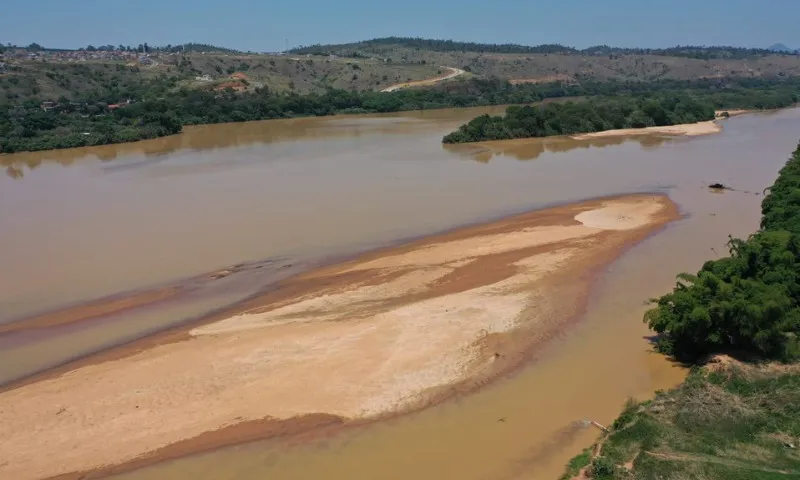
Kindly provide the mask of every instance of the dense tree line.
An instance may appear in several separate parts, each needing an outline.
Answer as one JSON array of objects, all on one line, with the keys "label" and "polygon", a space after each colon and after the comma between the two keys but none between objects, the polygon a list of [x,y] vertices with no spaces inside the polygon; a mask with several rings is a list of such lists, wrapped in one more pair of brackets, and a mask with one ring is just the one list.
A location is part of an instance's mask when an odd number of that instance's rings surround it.
[{"label": "dense tree line", "polygon": [[672,125],[710,120],[715,117],[715,108],[708,103],[700,102],[689,96],[662,95],[657,97],[614,97],[576,102],[554,103],[538,106],[509,106],[504,116],[481,115],[443,138],[443,143],[456,143],[575,134],[617,129]]},{"label": "dense tree line", "polygon": [[[136,76],[121,76],[122,72],[94,71],[83,65],[70,65],[63,68],[87,69],[80,75],[97,83],[98,87],[74,99],[51,99],[58,106],[50,111],[41,111],[40,102],[45,99],[29,98],[19,108],[10,106],[0,107],[0,153],[113,143],[138,140],[181,131],[177,126],[187,125],[350,113],[393,112],[409,110],[508,104],[529,104],[547,98],[575,96],[648,96],[681,97],[691,94],[713,107],[742,108],[774,108],[791,105],[800,91],[800,79],[720,79],[695,81],[629,82],[584,82],[578,85],[556,83],[512,85],[503,80],[474,78],[466,81],[448,82],[429,89],[410,89],[389,93],[370,91],[358,92],[332,89],[324,92],[305,94],[274,92],[265,88],[241,94],[229,90],[221,92],[181,88],[177,77],[160,76],[146,81],[135,82]],[[637,113],[634,117],[626,116],[632,125],[649,123]],[[106,106],[129,98],[133,103],[111,110]],[[701,115],[694,114],[695,119],[705,118],[707,111]],[[654,124],[661,122],[656,111]]]},{"label": "dense tree line", "polygon": [[182,122],[171,112],[141,111],[131,108],[94,116],[76,113],[57,114],[50,111],[32,110],[20,116],[7,112],[0,112],[0,153],[10,153],[22,151],[34,151],[129,142],[175,134],[182,130]]},{"label": "dense tree line", "polygon": [[[751,108],[778,108],[785,105],[785,99],[800,92],[800,77],[755,77],[749,78],[731,77],[724,78],[685,80],[675,80],[665,79],[649,82],[608,80],[610,81],[583,80],[579,83],[562,83],[558,82],[537,85],[535,90],[545,98],[551,98],[577,96],[602,96],[636,94],[671,93],[690,93],[696,95],[702,95],[719,106],[726,106],[724,102],[733,102],[737,105],[749,104]],[[770,106],[758,107],[759,101],[766,104],[777,103],[774,107]]]},{"label": "dense tree line", "polygon": [[[157,99],[168,96],[177,84],[177,78],[162,76],[148,80],[142,80],[136,75],[125,76],[114,70],[111,74],[102,69],[93,69],[85,65],[70,63],[52,72],[55,80],[68,82],[75,78],[96,83],[98,87],[69,99],[65,97],[48,100],[30,97],[16,105],[0,105],[0,153],[45,150],[128,142],[174,134],[180,132],[184,123],[174,111],[169,111],[156,103]],[[135,103],[114,109],[115,104],[129,99],[139,99]],[[116,70],[132,68],[119,65]]]},{"label": "dense tree line", "polygon": [[604,45],[588,47],[579,51],[580,54],[597,56],[616,55],[628,55],[633,54],[691,58],[704,60],[719,59],[743,59],[773,55],[794,55],[794,52],[779,52],[767,49],[724,46],[678,46],[666,48],[629,48],[611,47]]},{"label": "dense tree line", "polygon": [[800,79],[736,79],[724,81],[706,79],[697,81],[623,82],[584,82],[580,85],[560,84],[538,85],[534,93],[541,98],[578,97],[593,97],[587,102],[571,102],[534,107],[508,107],[505,117],[483,115],[462,126],[456,131],[444,137],[443,143],[459,143],[517,138],[586,133],[621,128],[637,128],[688,123],[713,119],[714,109],[775,109],[795,105],[800,97]]},{"label": "dense tree line", "polygon": [[646,314],[645,320],[653,330],[660,334],[657,343],[658,350],[682,359],[694,359],[720,351],[749,352],[763,357],[787,360],[800,358],[800,145],[782,170],[762,203],[761,230],[746,240],[731,239],[729,243],[730,257],[707,262],[696,275],[682,274],[673,292],[657,299],[657,306]]},{"label": "dense tree line", "polygon": [[580,49],[558,44],[546,44],[534,46],[515,44],[492,44],[433,39],[402,37],[383,37],[350,44],[334,45],[315,45],[299,47],[291,50],[291,53],[323,55],[363,51],[378,48],[401,47],[440,52],[466,52],[520,54],[563,54],[597,56],[633,54],[646,55],[654,55],[703,59],[739,59],[783,53],[767,49],[747,48],[723,46],[679,46],[658,49],[644,48],[624,48],[601,45]]},{"label": "dense tree line", "polygon": [[168,45],[155,47],[155,51],[166,52],[171,52],[176,53],[181,52],[211,52],[218,53],[237,54],[242,53],[241,51],[225,47],[222,47],[214,45],[201,43],[195,43],[192,42],[179,45]]},{"label": "dense tree line", "polygon": [[396,46],[442,52],[464,52],[533,54],[538,53],[579,53],[574,48],[556,44],[550,44],[535,46],[528,46],[516,44],[491,44],[432,39],[403,37],[385,37],[344,45],[323,45],[319,44],[298,47],[289,51],[292,53],[325,55],[338,52],[344,48],[352,50],[365,49],[376,47]]}]

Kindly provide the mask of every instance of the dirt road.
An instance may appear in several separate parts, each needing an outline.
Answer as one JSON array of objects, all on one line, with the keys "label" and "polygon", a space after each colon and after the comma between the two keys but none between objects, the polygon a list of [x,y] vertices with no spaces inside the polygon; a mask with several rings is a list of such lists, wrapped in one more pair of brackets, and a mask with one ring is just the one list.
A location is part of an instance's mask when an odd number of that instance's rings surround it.
[{"label": "dirt road", "polygon": [[432,85],[437,83],[457,77],[466,73],[464,70],[452,67],[446,67],[442,66],[441,68],[451,72],[443,76],[417,81],[406,82],[393,85],[381,90],[381,92],[393,92],[399,89]]}]

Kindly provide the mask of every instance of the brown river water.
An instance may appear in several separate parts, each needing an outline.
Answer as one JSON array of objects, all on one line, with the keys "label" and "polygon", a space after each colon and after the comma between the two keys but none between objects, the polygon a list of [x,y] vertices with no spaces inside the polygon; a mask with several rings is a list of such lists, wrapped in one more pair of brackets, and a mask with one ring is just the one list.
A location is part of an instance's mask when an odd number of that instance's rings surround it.
[{"label": "brown river water", "polygon": [[[679,382],[685,372],[649,351],[648,330],[640,321],[647,299],[669,290],[678,272],[697,269],[704,261],[724,253],[728,234],[744,236],[758,228],[760,192],[772,182],[800,135],[800,109],[726,119],[723,133],[697,138],[636,137],[582,141],[563,139],[534,140],[484,148],[441,146],[441,136],[486,109],[462,109],[369,116],[334,117],[195,127],[178,136],[126,145],[0,157],[6,176],[0,177],[0,323],[104,295],[171,282],[241,263],[265,261],[267,267],[161,308],[133,312],[121,321],[48,329],[35,335],[0,335],[0,384],[71,359],[173,325],[250,296],[275,280],[328,259],[522,211],[594,197],[636,192],[667,192],[686,216],[624,254],[597,282],[581,323],[549,344],[528,367],[473,394],[414,413],[297,444],[274,440],[257,442],[167,462],[119,476],[128,479],[248,479],[255,478],[408,479],[480,479],[557,478],[565,462],[597,436],[582,420],[612,421],[628,397],[645,397]],[[718,181],[737,189],[716,195],[705,186]]]}]

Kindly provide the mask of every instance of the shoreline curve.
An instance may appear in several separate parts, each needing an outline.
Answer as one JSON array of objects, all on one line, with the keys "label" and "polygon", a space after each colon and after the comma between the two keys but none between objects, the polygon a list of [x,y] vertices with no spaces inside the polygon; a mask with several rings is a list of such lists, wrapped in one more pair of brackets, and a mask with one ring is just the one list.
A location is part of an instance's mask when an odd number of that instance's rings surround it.
[{"label": "shoreline curve", "polygon": [[[467,227],[359,256],[353,260],[307,272],[282,282],[279,287],[208,323],[148,341],[135,352],[123,350],[66,369],[58,376],[41,379],[0,393],[1,401],[10,407],[0,428],[7,441],[0,448],[0,455],[16,462],[0,466],[0,473],[18,478],[79,478],[75,472],[106,474],[218,447],[267,437],[346,427],[418,409],[473,390],[527,362],[538,346],[580,317],[592,278],[625,250],[679,217],[676,206],[664,195],[626,195],[540,210],[485,224]],[[47,434],[49,452],[41,452],[42,434]],[[43,454],[54,460],[46,465],[36,462]],[[128,438],[123,452],[114,438]]]}]

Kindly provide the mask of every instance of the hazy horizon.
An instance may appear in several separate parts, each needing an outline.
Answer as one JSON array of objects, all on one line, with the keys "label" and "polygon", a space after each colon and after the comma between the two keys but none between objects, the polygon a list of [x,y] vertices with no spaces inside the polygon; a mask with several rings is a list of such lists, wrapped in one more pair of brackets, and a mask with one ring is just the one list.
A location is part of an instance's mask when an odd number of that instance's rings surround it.
[{"label": "hazy horizon", "polygon": [[[391,37],[406,38],[419,38],[427,40],[436,40],[483,44],[509,44],[534,47],[543,45],[556,44],[569,48],[581,49],[599,46],[607,46],[613,48],[624,48],[659,49],[678,47],[724,47],[762,49],[768,49],[772,47],[785,47],[793,50],[797,50],[794,46],[778,41],[768,45],[699,44],[678,44],[654,47],[649,45],[624,46],[602,43],[583,46],[579,46],[555,42],[549,42],[522,44],[511,42],[494,42],[490,41],[480,42],[455,38],[419,37],[412,37],[404,35],[388,35],[381,37],[373,37],[337,42],[315,43],[303,43],[295,45],[289,45],[289,49],[312,46],[317,44],[326,45],[343,45]],[[238,48],[227,45],[200,40],[185,41],[165,44],[157,44],[146,40],[137,44],[127,44],[111,41],[82,45],[52,45],[37,41],[17,43],[0,40],[1,45],[11,45],[22,48],[27,47],[34,43],[45,49],[62,50],[81,50],[88,46],[101,47],[112,45],[116,47],[120,45],[127,47],[136,47],[146,43],[151,47],[179,46],[186,44],[203,44],[221,48],[233,50],[245,53],[251,52],[256,53],[283,52],[284,48],[268,50],[258,50],[250,48]]]},{"label": "hazy horizon", "polygon": [[58,0],[4,0],[0,11],[0,41],[24,46],[35,42],[47,47],[76,49],[90,45],[116,45],[205,43],[245,51],[279,51],[301,45],[346,43],[389,36],[416,37],[483,43],[535,45],[556,43],[581,48],[603,44],[617,47],[666,48],[678,45],[725,46],[766,48],[779,42],[796,49],[800,44],[800,34],[793,22],[800,13],[800,3],[792,0],[773,0],[768,7],[756,4],[750,0],[674,0],[668,4],[645,5],[638,0],[612,0],[601,3],[589,0],[575,0],[567,7],[555,0],[512,0],[491,4],[472,2],[460,3],[411,0],[392,6],[357,0],[344,0],[335,5],[321,0],[307,0],[269,5],[237,0],[230,0],[223,5],[207,0],[161,2],[154,0],[141,0],[134,5],[95,0],[65,2]]}]

